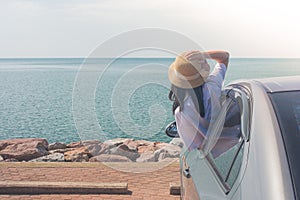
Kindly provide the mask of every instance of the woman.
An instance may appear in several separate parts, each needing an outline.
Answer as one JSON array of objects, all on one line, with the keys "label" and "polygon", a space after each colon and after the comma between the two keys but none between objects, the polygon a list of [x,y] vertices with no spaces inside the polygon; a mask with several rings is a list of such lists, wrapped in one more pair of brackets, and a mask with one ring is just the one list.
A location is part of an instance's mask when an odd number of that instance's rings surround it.
[{"label": "woman", "polygon": [[[168,76],[171,83],[171,90],[169,94],[169,98],[173,103],[173,113],[175,117],[178,132],[184,143],[188,148],[190,150],[201,147],[203,141],[207,132],[209,125],[215,121],[221,107],[220,99],[221,95],[221,91],[223,83],[229,60],[229,53],[224,51],[209,51],[205,52],[195,51],[190,51],[177,56],[175,61],[171,65],[168,72]],[[210,72],[210,67],[206,60],[207,59],[212,59],[218,62],[211,74]]]}]

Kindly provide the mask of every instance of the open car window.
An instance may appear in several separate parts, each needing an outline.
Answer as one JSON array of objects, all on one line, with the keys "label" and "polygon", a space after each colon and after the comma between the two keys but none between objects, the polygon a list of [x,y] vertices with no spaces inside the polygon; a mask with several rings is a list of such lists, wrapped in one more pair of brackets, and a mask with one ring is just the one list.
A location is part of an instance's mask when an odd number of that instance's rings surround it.
[{"label": "open car window", "polygon": [[214,121],[214,123],[211,123],[208,129],[207,133],[206,138],[203,143],[202,150],[204,156],[209,155],[207,154],[212,153],[213,157],[217,157],[229,149],[237,143],[241,134],[241,103],[236,97],[233,90],[229,90],[224,96],[222,104],[222,108],[219,113],[218,117]]},{"label": "open car window", "polygon": [[242,162],[242,158],[243,158],[245,141],[247,141],[245,137],[246,133],[243,133],[243,131],[248,131],[248,128],[242,127],[250,125],[246,123],[247,119],[249,110],[248,106],[249,106],[247,97],[239,90],[231,90],[226,93],[223,99],[222,109],[219,116],[218,115],[217,123],[213,124],[209,133],[208,138],[202,150],[216,174],[216,176],[219,180],[225,190],[225,192],[229,192],[233,186],[238,176]]}]

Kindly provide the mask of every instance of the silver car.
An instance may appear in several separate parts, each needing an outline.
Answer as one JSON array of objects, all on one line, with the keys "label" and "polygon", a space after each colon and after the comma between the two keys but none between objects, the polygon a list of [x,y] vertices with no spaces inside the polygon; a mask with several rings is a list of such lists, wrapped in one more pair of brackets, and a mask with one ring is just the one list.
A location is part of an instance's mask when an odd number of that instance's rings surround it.
[{"label": "silver car", "polygon": [[[217,124],[221,130],[238,125],[240,133],[235,136],[239,139],[234,138],[235,143],[228,145],[224,144],[225,147],[221,153],[214,153],[214,147],[205,155],[202,150],[197,149],[192,151],[183,150],[181,157],[181,191],[182,199],[203,200],[241,200],[287,200],[300,199],[300,76],[292,77],[271,78],[256,80],[242,81],[230,84],[224,89],[224,102],[230,102],[223,107],[221,112],[225,113],[225,122]],[[174,134],[174,124],[165,131],[171,130],[170,135]]]}]

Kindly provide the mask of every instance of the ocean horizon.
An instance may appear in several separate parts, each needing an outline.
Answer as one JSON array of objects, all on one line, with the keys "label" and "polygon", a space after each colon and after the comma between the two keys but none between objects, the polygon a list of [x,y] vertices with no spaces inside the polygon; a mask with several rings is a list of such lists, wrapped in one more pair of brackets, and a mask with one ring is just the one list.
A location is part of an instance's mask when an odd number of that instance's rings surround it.
[{"label": "ocean horizon", "polygon": [[[174,120],[171,110],[171,103],[168,99],[169,83],[167,77],[168,66],[173,62],[174,58],[94,58],[90,59],[82,58],[0,58],[0,139],[21,138],[45,138],[50,142],[63,142],[67,143],[81,140],[94,139],[102,140],[124,137],[166,142],[171,141],[164,133],[164,129],[167,124]],[[289,76],[300,75],[300,58],[231,58],[225,80],[225,85],[239,79],[253,79],[280,76]],[[87,109],[93,106],[93,110]]]}]

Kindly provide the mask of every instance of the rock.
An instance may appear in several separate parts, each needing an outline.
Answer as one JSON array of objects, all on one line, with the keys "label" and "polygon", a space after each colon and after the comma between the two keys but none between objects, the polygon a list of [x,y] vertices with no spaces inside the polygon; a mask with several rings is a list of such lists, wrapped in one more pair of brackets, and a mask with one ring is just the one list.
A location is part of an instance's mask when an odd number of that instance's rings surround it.
[{"label": "rock", "polygon": [[126,156],[114,155],[103,154],[101,155],[100,155],[90,158],[90,162],[132,162],[129,158],[125,157]]},{"label": "rock", "polygon": [[30,138],[26,139],[14,139],[4,140],[0,141],[0,156],[2,156],[4,160],[11,159],[15,159],[19,161],[26,161],[43,156],[48,154],[48,143],[46,139],[33,138]]},{"label": "rock", "polygon": [[80,148],[85,148],[87,152],[85,153],[90,154],[91,157],[96,156],[102,154],[110,154],[110,149],[115,147],[114,145],[110,145],[104,142],[104,143],[99,142],[101,141],[96,141],[96,140],[94,141],[87,141],[80,143],[84,146],[79,147],[77,146],[81,146],[74,143],[75,145],[73,146],[77,147],[78,148],[73,148],[59,149],[49,151],[50,154],[59,153],[64,153],[68,152],[73,151]]},{"label": "rock", "polygon": [[84,141],[80,143],[82,144],[74,143],[72,145],[68,145],[71,147],[72,146],[76,148],[81,147],[85,147],[87,150],[91,155],[92,156],[96,156],[102,154],[108,154],[110,153],[110,149],[116,147],[116,146],[109,142],[106,142],[102,143],[101,141],[97,140],[87,140],[89,141]]},{"label": "rock", "polygon": [[137,140],[137,141],[140,147],[141,146],[145,146],[154,145],[155,142],[144,140]]},{"label": "rock", "polygon": [[183,143],[182,139],[180,138],[173,138],[170,142],[169,144],[172,144],[180,147],[181,148],[182,148],[184,144]]},{"label": "rock", "polygon": [[151,142],[147,141],[144,143],[140,143],[142,144],[138,147],[138,151],[140,154],[148,152],[154,153],[157,150],[161,148],[166,145],[166,143],[156,142]]},{"label": "rock", "polygon": [[10,158],[3,161],[4,162],[18,162],[20,161],[14,158]]},{"label": "rock", "polygon": [[122,144],[121,145],[112,149],[110,149],[112,155],[117,155],[124,156],[130,159],[130,160],[134,161],[140,156],[137,150],[129,149],[128,145]]},{"label": "rock", "polygon": [[147,146],[142,146],[138,147],[138,151],[140,154],[147,153],[153,153],[159,148],[152,146],[154,145],[151,145]]},{"label": "rock", "polygon": [[49,151],[49,154],[60,153],[64,153],[71,150],[76,149],[74,148],[67,148],[65,149],[57,149]]},{"label": "rock", "polygon": [[85,148],[87,147],[82,147],[78,148],[75,148],[71,150],[64,153],[65,161],[70,162],[80,162],[89,161],[89,159],[91,156],[91,155],[87,149]]},{"label": "rock", "polygon": [[116,138],[118,139],[109,140],[102,143],[100,140],[93,140],[74,142],[67,145],[63,143],[57,142],[49,145],[46,139],[20,139],[4,140],[0,141],[0,162],[15,162],[20,161],[43,162],[60,162],[64,161],[71,162],[85,162],[91,160],[91,162],[127,162],[131,161],[142,162],[151,162],[164,161],[179,157],[183,145],[182,141],[178,138],[173,139],[170,143],[154,142],[143,140],[137,140],[125,138]]},{"label": "rock", "polygon": [[138,148],[140,145],[139,141],[136,141],[132,139],[130,139],[125,141],[124,140],[123,145],[126,145],[127,146],[129,150],[136,151],[138,150]]},{"label": "rock", "polygon": [[55,153],[53,154],[52,154],[41,157],[28,161],[30,162],[63,162],[65,161],[64,154],[62,153]]},{"label": "rock", "polygon": [[116,147],[115,145],[109,144],[104,142],[104,143],[101,144],[101,149],[98,154],[100,155],[101,154],[110,154],[111,150],[112,149]]},{"label": "rock", "polygon": [[50,152],[50,150],[65,149],[67,148],[67,145],[64,143],[57,142],[50,144],[48,148],[49,150]]},{"label": "rock", "polygon": [[167,144],[166,146],[160,149],[155,152],[155,156],[159,155],[158,156],[158,161],[161,161],[167,158],[178,158],[180,156],[181,148],[178,146],[170,144]]},{"label": "rock", "polygon": [[168,143],[156,142],[154,143],[156,144],[154,144],[157,149],[161,149],[169,145]]},{"label": "rock", "polygon": [[154,153],[158,148],[152,145],[148,145],[150,146],[141,146],[138,148],[138,152],[141,154],[146,153]]},{"label": "rock", "polygon": [[81,143],[86,147],[86,148],[92,156],[96,156],[100,154],[102,147],[102,142],[101,142],[97,140],[92,140],[88,141],[85,141]]},{"label": "rock", "polygon": [[79,142],[74,142],[67,145],[67,148],[79,148],[84,146],[81,141]]},{"label": "rock", "polygon": [[145,152],[147,153],[142,153],[139,158],[136,159],[136,162],[156,162],[158,160],[158,156],[160,155],[154,155],[156,154],[149,152]]},{"label": "rock", "polygon": [[105,143],[109,144],[110,145],[118,146],[129,140],[133,140],[134,139],[122,138],[116,138],[114,139],[113,139],[105,141]]}]

